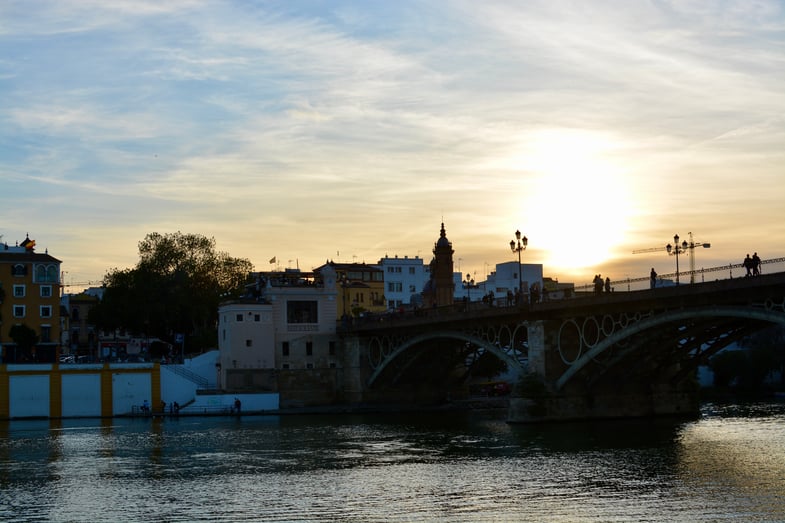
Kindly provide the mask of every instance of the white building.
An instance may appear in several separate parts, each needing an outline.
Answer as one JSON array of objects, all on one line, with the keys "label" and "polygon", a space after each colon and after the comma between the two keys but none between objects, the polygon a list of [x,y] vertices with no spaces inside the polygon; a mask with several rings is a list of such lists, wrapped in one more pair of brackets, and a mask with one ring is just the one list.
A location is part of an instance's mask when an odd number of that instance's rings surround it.
[{"label": "white building", "polygon": [[327,265],[320,274],[291,271],[272,273],[259,273],[259,284],[254,296],[226,302],[220,305],[218,330],[220,355],[218,365],[220,379],[219,388],[229,389],[252,388],[273,388],[276,370],[315,369],[335,369],[340,363],[336,352],[337,288],[335,271]]},{"label": "white building", "polygon": [[[377,263],[384,273],[385,297],[388,309],[393,310],[403,306],[415,304],[426,283],[430,277],[430,269],[418,255],[413,258],[406,256],[400,259],[397,255],[392,258],[386,256]],[[415,296],[415,303],[411,300]]]},{"label": "white building", "polygon": [[[485,282],[478,282],[479,290],[476,295],[480,298],[492,291],[496,300],[506,300],[508,293],[514,294],[520,285],[526,300],[528,300],[530,292],[533,286],[541,291],[543,287],[543,264],[519,264],[515,261],[501,263],[496,265],[496,270],[490,273]],[[474,292],[471,300],[475,300]]]}]

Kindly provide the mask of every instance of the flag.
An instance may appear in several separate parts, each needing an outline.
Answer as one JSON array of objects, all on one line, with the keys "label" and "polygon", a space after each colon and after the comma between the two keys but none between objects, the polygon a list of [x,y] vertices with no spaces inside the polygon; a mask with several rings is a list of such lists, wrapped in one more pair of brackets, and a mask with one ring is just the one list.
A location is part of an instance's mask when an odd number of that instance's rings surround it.
[{"label": "flag", "polygon": [[276,261],[276,257],[274,257],[269,260],[270,265],[271,264],[274,264]]}]

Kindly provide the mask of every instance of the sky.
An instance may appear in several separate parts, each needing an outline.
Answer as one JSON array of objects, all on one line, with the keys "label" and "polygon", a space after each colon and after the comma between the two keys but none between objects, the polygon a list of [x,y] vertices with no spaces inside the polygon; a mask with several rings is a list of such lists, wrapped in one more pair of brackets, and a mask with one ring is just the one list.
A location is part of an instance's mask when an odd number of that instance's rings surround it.
[{"label": "sky", "polygon": [[429,263],[442,221],[453,245],[456,269],[481,281],[496,264],[518,259],[508,246],[517,229],[529,239],[523,262],[543,264],[544,275],[566,282],[589,283],[597,272],[616,280],[675,272],[675,259],[664,251],[675,234],[712,247],[692,250],[696,269],[737,263],[754,250],[765,260],[785,256],[785,2],[758,0],[427,1],[290,1],[2,0],[0,10],[0,233],[10,246],[30,235],[37,247],[61,260],[65,284],[99,283],[108,271],[136,266],[139,242],[149,233],[191,232],[216,239],[216,250],[250,260],[257,270],[297,267],[307,271],[328,261],[377,263],[382,256],[419,256]]}]

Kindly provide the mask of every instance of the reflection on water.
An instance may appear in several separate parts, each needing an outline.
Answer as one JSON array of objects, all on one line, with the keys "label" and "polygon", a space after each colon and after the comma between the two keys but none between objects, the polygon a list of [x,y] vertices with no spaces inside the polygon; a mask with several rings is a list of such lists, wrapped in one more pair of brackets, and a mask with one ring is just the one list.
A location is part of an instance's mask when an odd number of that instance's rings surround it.
[{"label": "reflection on water", "polygon": [[275,417],[21,421],[0,424],[0,521],[322,521],[340,520],[369,521],[712,521],[737,518],[747,521],[785,521],[785,436],[785,409],[783,404],[706,406],[702,417],[696,421],[651,420],[512,426],[490,415],[452,413],[361,416],[295,416]]}]

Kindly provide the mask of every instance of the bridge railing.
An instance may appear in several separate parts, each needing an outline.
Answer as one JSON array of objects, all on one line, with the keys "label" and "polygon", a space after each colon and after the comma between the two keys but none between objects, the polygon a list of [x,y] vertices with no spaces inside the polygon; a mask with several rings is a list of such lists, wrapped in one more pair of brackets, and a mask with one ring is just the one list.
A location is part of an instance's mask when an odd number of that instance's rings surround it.
[{"label": "bridge railing", "polygon": [[[728,279],[734,278],[733,270],[736,269],[745,271],[737,273],[737,276],[744,276],[746,271],[742,263],[736,263],[701,269],[678,271],[679,278],[692,277],[697,281],[698,276],[703,283],[705,275],[721,272],[728,271]],[[625,290],[619,287],[626,285],[626,289],[630,291],[631,284],[635,283],[650,282],[648,275],[643,277],[612,280],[611,284],[615,291],[620,291]],[[785,263],[785,257],[766,260],[762,260],[760,265],[768,265],[781,263]],[[575,291],[590,291],[594,288],[593,284],[590,283],[575,287]],[[677,275],[676,271],[671,273],[658,275],[658,279],[662,280],[675,278]],[[760,273],[764,273],[763,268]]]}]

